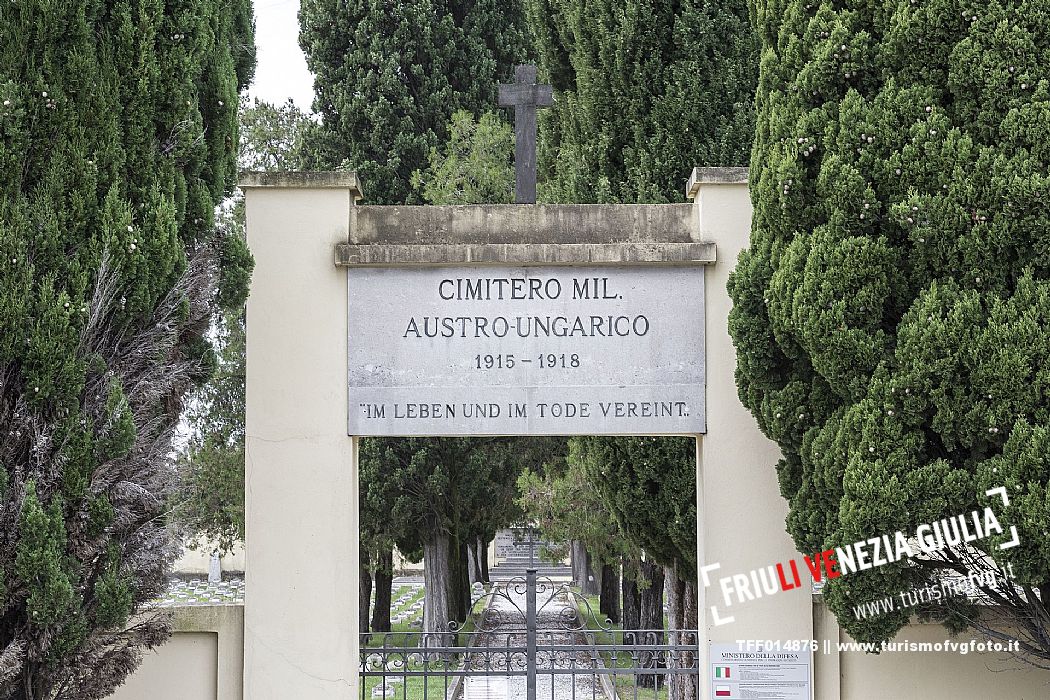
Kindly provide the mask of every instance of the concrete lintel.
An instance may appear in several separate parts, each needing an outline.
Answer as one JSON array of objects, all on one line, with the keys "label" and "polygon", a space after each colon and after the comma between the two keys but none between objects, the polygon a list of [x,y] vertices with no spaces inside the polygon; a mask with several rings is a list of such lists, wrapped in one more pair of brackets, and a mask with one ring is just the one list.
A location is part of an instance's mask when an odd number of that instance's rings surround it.
[{"label": "concrete lintel", "polygon": [[195,605],[177,606],[172,609],[174,613],[174,628],[176,632],[214,632],[221,633],[232,625],[236,628],[243,628],[244,609],[243,605],[228,604],[224,605]]},{"label": "concrete lintel", "polygon": [[404,206],[357,206],[350,210],[350,244],[535,244],[684,243],[694,241],[690,204],[636,205],[525,205]]},{"label": "concrete lintel", "polygon": [[701,185],[748,184],[748,167],[698,167],[693,169],[686,186],[686,197],[694,198]]},{"label": "concrete lintel", "polygon": [[348,189],[352,192],[355,201],[362,199],[363,194],[360,182],[355,171],[296,171],[280,172],[246,171],[240,173],[238,185],[241,189],[256,188],[263,188]]},{"label": "concrete lintel", "polygon": [[336,266],[355,267],[370,267],[416,265],[462,265],[495,264],[533,266],[544,265],[623,265],[630,264],[705,265],[714,264],[716,255],[714,243],[617,243],[593,244],[337,244],[335,251]]}]

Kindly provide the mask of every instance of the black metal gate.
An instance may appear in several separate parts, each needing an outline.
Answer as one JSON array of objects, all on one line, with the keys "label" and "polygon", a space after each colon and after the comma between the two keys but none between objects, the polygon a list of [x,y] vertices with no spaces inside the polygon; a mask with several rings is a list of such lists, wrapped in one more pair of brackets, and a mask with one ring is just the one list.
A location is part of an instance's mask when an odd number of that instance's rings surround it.
[{"label": "black metal gate", "polygon": [[595,612],[587,600],[568,584],[537,576],[536,569],[529,568],[524,576],[496,583],[474,602],[474,613],[464,626],[452,624],[443,632],[415,632],[362,636],[361,698],[393,697],[408,700],[613,700],[696,698],[699,675],[698,635],[696,631],[621,630]]}]

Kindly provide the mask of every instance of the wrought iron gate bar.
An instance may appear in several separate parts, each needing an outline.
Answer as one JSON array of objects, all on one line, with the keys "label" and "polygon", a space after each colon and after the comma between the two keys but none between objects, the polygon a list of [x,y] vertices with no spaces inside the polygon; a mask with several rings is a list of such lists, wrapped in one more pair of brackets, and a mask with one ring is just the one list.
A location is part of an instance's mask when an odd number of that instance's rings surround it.
[{"label": "wrought iron gate bar", "polygon": [[536,606],[537,578],[537,573],[535,569],[531,568],[534,564],[534,547],[530,547],[530,567],[527,571],[526,578],[527,586],[526,595],[527,659],[527,700],[535,700],[537,687],[536,683],[537,667],[537,623],[538,619]]},{"label": "wrought iron gate bar", "polygon": [[[575,668],[557,669],[538,668],[537,673],[542,676],[557,675],[584,675],[588,676],[615,675],[625,676],[634,675],[699,675],[699,669],[695,667],[679,668],[651,667],[653,668],[598,667],[583,666]],[[477,676],[521,678],[527,676],[527,670],[504,671],[500,670],[489,673],[460,669],[459,670],[421,671],[399,670],[395,672],[383,672],[377,671],[359,674],[363,677],[379,678],[402,677],[447,677],[451,678]]]},{"label": "wrought iron gate bar", "polygon": [[[485,604],[474,620],[475,629],[465,633],[460,624],[450,624],[444,632],[385,633],[380,646],[367,648],[368,635],[362,635],[361,697],[400,697],[404,700],[421,700],[417,689],[410,696],[406,679],[422,679],[422,700],[459,700],[471,677],[523,679],[526,700],[537,700],[539,678],[549,678],[551,700],[606,699],[657,697],[658,688],[674,682],[698,683],[700,651],[698,630],[670,631],[659,629],[619,630],[593,612],[588,600],[566,585],[539,578],[531,567],[524,577],[497,584],[473,602]],[[545,600],[538,602],[537,593],[544,593]],[[568,677],[568,687],[559,680]]]}]

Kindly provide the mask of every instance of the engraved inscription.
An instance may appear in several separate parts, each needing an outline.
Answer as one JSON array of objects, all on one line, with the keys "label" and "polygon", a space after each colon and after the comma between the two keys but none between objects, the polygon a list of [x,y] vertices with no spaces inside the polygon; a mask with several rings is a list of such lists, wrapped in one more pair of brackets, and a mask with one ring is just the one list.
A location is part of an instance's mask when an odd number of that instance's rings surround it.
[{"label": "engraved inscription", "polygon": [[699,267],[479,267],[358,268],[348,271],[350,435],[581,434],[685,434],[705,431],[703,269]]}]

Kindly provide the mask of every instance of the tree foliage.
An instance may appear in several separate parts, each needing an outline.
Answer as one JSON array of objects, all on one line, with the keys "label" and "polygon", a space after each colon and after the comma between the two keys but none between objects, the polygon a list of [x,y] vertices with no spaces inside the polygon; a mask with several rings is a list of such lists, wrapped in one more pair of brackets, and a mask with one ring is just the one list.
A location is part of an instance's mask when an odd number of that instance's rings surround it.
[{"label": "tree foliage", "polygon": [[[756,3],[755,17],[762,47],[757,136],[752,161],[753,230],[750,249],[742,255],[731,282],[731,331],[737,347],[739,395],[784,454],[777,467],[782,493],[791,503],[787,526],[802,552],[822,550],[992,505],[1004,523],[1017,525],[1022,545],[1003,551],[996,546],[1010,535],[977,544],[987,557],[963,546],[831,581],[825,597],[848,633],[863,641],[887,640],[909,620],[907,610],[858,621],[851,606],[926,585],[947,575],[1012,564],[1017,583],[985,591],[999,604],[991,611],[1015,625],[1029,661],[1050,662],[1048,505],[1050,390],[1046,370],[1050,346],[1050,248],[1046,246],[1050,152],[1050,53],[1045,6],[1029,2],[994,2],[972,12],[944,2],[840,3],[789,1]],[[924,611],[995,635],[986,615],[980,618],[964,599]],[[1010,490],[1010,508],[984,496],[984,490],[1002,484]]]},{"label": "tree foliage", "polygon": [[580,469],[615,521],[620,534],[635,551],[641,550],[660,565],[677,569],[683,581],[696,580],[696,562],[696,461],[694,438],[620,437],[577,437],[570,440],[568,462]]},{"label": "tree foliage", "polygon": [[[175,498],[174,517],[185,529],[185,535],[192,540],[202,538],[220,551],[227,552],[244,539],[245,411],[245,334],[244,307],[225,311],[215,321],[212,336],[218,352],[217,368],[211,379],[194,394],[185,416],[190,432],[186,445],[178,456],[179,488]],[[235,218],[243,219],[243,202],[236,207],[242,211]]]},{"label": "tree foliage", "polygon": [[[573,578],[584,595],[599,595],[598,610],[610,622],[620,622],[630,618],[635,624],[628,627],[635,630],[639,625],[631,605],[638,597],[637,583],[642,577],[641,550],[621,532],[615,516],[594,486],[579,460],[568,460],[568,444],[565,451],[552,462],[525,469],[518,479],[519,501],[529,523],[535,524],[546,540],[540,555],[553,562],[561,562],[568,554],[571,558]],[[621,578],[625,586],[622,598],[617,588]]]},{"label": "tree foliage", "polygon": [[557,96],[553,108],[541,112],[540,164],[543,177],[541,196],[545,201],[650,203],[682,200],[685,180],[695,165],[740,165],[747,161],[753,130],[753,96],[756,83],[757,51],[745,0],[662,2],[635,0],[527,0],[528,16],[536,37],[541,70],[551,81]]},{"label": "tree foliage", "polygon": [[240,148],[238,160],[242,169],[254,171],[291,171],[301,169],[305,134],[314,123],[308,114],[295,105],[291,99],[279,106],[256,98],[250,102],[245,96],[241,101],[239,116],[240,126]]},{"label": "tree foliage", "polygon": [[[549,543],[568,543],[574,540],[580,541],[594,560],[595,567],[616,563],[624,556],[637,556],[639,552],[622,535],[615,517],[591,482],[580,460],[561,460],[557,463],[526,468],[518,478],[519,501],[525,514],[537,527]],[[567,555],[565,551],[556,550],[547,553],[556,561]]]},{"label": "tree foliage", "polygon": [[[243,304],[216,314],[211,334],[218,353],[216,371],[209,381],[194,393],[185,414],[188,438],[178,457],[179,487],[175,498],[174,516],[194,546],[199,537],[222,551],[229,551],[244,538],[244,504],[245,336],[245,317]],[[239,161],[241,169],[263,171],[289,171],[299,168],[302,136],[311,119],[290,101],[278,106],[256,99],[250,103],[246,97],[240,100]],[[237,195],[224,202],[221,216],[232,237],[245,240],[244,204],[242,196]]]},{"label": "tree foliage", "polygon": [[204,333],[218,306],[243,304],[250,259],[242,242],[213,226],[213,208],[230,190],[235,172],[236,106],[254,65],[250,3],[201,0],[188,4],[71,2],[22,1],[0,5],[0,302],[0,668],[0,698],[101,698],[137,667],[141,649],[163,642],[169,631],[167,617],[149,613],[125,630],[129,617],[163,590],[175,548],[162,516],[172,487],[171,442],[184,392],[207,376],[215,360]]},{"label": "tree foliage", "polygon": [[[663,605],[666,580],[668,630],[696,630],[698,622],[695,441],[691,438],[609,437],[571,437],[563,463],[549,463],[542,474],[527,469],[519,479],[522,506],[548,539],[579,541],[602,567],[601,610],[614,621],[623,620],[625,629],[663,630],[664,626]],[[697,698],[698,686],[690,680],[669,682],[670,700]],[[611,587],[620,571],[622,578],[622,619],[619,597]],[[663,681],[654,675],[638,679],[646,687],[657,686]]]},{"label": "tree foliage", "polygon": [[412,183],[427,202],[434,204],[463,204],[480,203],[503,204],[511,203],[514,198],[514,172],[511,156],[513,149],[513,135],[510,127],[494,112],[484,112],[478,120],[469,112],[461,110],[453,114],[450,121],[448,138],[442,149],[432,147],[428,159],[429,164],[425,173],[418,170],[413,173]]},{"label": "tree foliage", "polygon": [[419,200],[411,185],[411,175],[426,166],[430,149],[447,141],[449,117],[458,109],[476,113],[495,106],[497,82],[509,79],[513,66],[526,56],[526,39],[521,1],[483,0],[411,0],[395,4],[352,0],[338,3],[304,0],[300,12],[300,41],[315,79],[315,109],[322,123],[306,135],[307,166],[315,168],[355,168],[366,184],[370,203],[401,204]]},{"label": "tree foliage", "polygon": [[446,438],[373,438],[362,441],[361,456],[362,483],[367,483],[368,499],[362,503],[362,540],[383,536],[394,542],[402,552],[424,552],[425,558],[426,594],[424,632],[446,632],[450,621],[464,621],[469,611],[469,589],[466,548],[480,537],[486,542],[492,539],[496,529],[516,521],[516,479],[522,468],[514,462],[525,454],[514,446],[520,439]]}]

